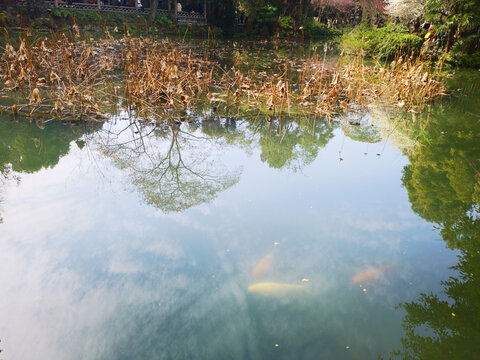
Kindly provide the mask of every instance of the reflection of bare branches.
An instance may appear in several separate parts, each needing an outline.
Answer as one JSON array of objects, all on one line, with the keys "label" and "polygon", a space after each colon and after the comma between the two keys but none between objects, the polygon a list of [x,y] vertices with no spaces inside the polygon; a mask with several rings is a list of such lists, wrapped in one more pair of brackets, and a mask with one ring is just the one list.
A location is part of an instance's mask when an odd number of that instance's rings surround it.
[{"label": "reflection of bare branches", "polygon": [[19,183],[19,178],[12,173],[11,165],[0,165],[0,224],[4,223],[3,222],[3,214],[2,203],[4,200],[3,198],[4,188],[12,181]]},{"label": "reflection of bare branches", "polygon": [[114,125],[111,129],[103,129],[97,141],[103,153],[113,160],[116,166],[129,174],[132,182],[140,192],[147,203],[165,211],[180,211],[213,200],[218,193],[234,185],[239,179],[239,171],[230,171],[226,169],[214,158],[221,146],[222,139],[214,139],[183,130],[180,124],[164,123],[152,125],[141,125],[137,122],[128,124],[117,130]]}]

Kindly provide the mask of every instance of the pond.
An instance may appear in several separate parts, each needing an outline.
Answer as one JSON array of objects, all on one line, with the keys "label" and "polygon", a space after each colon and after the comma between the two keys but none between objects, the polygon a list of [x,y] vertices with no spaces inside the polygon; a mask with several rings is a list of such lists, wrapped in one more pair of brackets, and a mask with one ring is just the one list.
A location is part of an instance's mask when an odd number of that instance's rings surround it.
[{"label": "pond", "polygon": [[[441,358],[471,359],[480,351],[479,326],[480,223],[479,214],[480,188],[480,75],[473,71],[457,71],[448,82],[453,94],[420,114],[388,111],[378,108],[360,109],[337,116],[334,120],[294,118],[270,119],[188,111],[174,123],[133,123],[128,113],[120,111],[107,122],[90,124],[51,121],[45,124],[4,116],[0,120],[0,347],[4,359],[309,359]],[[251,48],[263,62],[272,54],[271,48]],[[229,44],[232,54],[238,44]]]}]

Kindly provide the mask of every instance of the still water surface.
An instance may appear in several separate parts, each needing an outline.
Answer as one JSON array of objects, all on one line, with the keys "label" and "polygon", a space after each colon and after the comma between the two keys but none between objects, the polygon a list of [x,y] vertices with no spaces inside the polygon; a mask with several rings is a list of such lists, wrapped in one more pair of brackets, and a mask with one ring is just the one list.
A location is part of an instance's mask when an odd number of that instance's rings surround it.
[{"label": "still water surface", "polygon": [[[459,73],[450,86],[462,88],[450,99],[433,106],[430,115],[395,114],[377,111],[345,114],[336,121],[288,119],[282,122],[185,114],[188,121],[175,125],[131,124],[126,113],[120,113],[105,125],[47,123],[42,130],[33,122],[0,118],[0,336],[3,359],[373,359],[392,356],[433,359],[452,351],[447,358],[472,359],[479,350],[479,272],[480,126],[477,73]],[[351,118],[360,119],[361,126],[348,125]],[[441,284],[452,276],[460,279],[452,284]],[[421,300],[422,292],[439,297]]]}]

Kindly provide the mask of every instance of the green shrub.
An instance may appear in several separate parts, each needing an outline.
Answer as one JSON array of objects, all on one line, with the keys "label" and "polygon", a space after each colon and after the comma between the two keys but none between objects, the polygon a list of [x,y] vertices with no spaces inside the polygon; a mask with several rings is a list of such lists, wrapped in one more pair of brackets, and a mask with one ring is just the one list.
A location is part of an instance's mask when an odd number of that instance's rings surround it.
[{"label": "green shrub", "polygon": [[329,29],[326,24],[319,22],[315,21],[312,19],[304,22],[304,31],[306,35],[315,38],[323,38],[339,36],[342,34],[342,31],[337,29]]},{"label": "green shrub", "polygon": [[256,34],[272,34],[275,25],[276,25],[278,17],[278,12],[277,8],[269,5],[266,5],[259,9],[255,14],[255,17],[252,19]]},{"label": "green shrub", "polygon": [[277,27],[279,32],[282,36],[289,36],[293,35],[293,31],[292,18],[289,16],[280,16],[278,19],[277,23]]},{"label": "green shrub", "polygon": [[0,22],[1,26],[7,27],[7,20],[8,16],[7,16],[6,12],[0,12]]},{"label": "green shrub", "polygon": [[169,28],[173,26],[174,24],[172,20],[164,16],[160,15],[156,15],[154,22],[154,25],[161,27],[165,27]]},{"label": "green shrub", "polygon": [[449,54],[449,60],[460,66],[465,67],[476,68],[480,68],[480,34],[473,34],[471,35],[457,39],[452,48]]},{"label": "green shrub", "polygon": [[405,55],[413,52],[419,54],[424,40],[419,36],[409,33],[408,29],[402,25],[396,25],[390,24],[381,28],[375,28],[362,24],[343,36],[341,45],[348,53],[358,53],[362,47],[365,53],[370,56],[382,59],[391,59],[398,55]]},{"label": "green shrub", "polygon": [[382,59],[392,59],[399,55],[404,55],[412,53],[412,52],[417,54],[419,53],[423,43],[423,39],[416,35],[412,34],[399,34],[393,33],[378,44],[378,57]]},{"label": "green shrub", "polygon": [[55,25],[52,19],[50,18],[38,18],[34,20],[33,20],[30,25],[33,29],[40,29],[51,28],[55,28]]}]

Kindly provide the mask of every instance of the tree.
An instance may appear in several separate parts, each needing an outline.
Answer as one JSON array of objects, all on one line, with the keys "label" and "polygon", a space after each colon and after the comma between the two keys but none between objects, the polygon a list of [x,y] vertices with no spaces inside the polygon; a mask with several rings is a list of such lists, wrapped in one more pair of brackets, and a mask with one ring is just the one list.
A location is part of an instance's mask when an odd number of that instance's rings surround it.
[{"label": "tree", "polygon": [[[151,4],[150,17],[151,21],[153,22],[155,19],[157,13],[158,5],[158,0],[152,0]],[[171,0],[166,0],[169,1]]]},{"label": "tree", "polygon": [[386,10],[389,15],[393,17],[398,18],[404,21],[408,21],[415,20],[419,18],[423,15],[424,8],[426,0],[388,0],[388,3],[386,7]]},{"label": "tree", "polygon": [[373,19],[379,15],[385,13],[385,7],[386,5],[385,0],[311,0],[312,7],[317,10],[322,12],[330,9],[342,13],[349,12],[356,15],[357,21],[369,19]]},{"label": "tree", "polygon": [[425,6],[425,19],[443,28],[448,35],[447,46],[447,52],[453,45],[453,41],[456,37],[456,52],[462,55],[477,55],[475,64],[480,65],[480,0],[427,0]]}]

